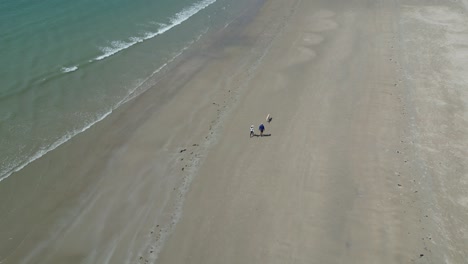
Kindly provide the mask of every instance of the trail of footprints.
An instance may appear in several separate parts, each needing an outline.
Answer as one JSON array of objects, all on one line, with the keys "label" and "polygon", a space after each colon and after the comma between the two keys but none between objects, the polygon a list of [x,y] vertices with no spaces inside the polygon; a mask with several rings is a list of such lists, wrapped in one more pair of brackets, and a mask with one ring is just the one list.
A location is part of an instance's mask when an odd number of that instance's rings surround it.
[{"label": "trail of footprints", "polygon": [[[155,261],[165,239],[171,232],[181,216],[180,212],[183,202],[183,198],[190,185],[192,173],[195,173],[201,161],[203,151],[212,143],[222,122],[222,118],[226,115],[229,108],[238,101],[239,91],[243,86],[242,80],[245,76],[239,73],[239,76],[233,76],[229,82],[233,86],[225,85],[228,87],[233,87],[235,90],[226,89],[221,92],[211,104],[215,108],[216,114],[209,124],[206,135],[201,143],[193,143],[187,146],[181,147],[175,150],[176,160],[176,164],[180,169],[182,178],[182,182],[178,188],[172,190],[177,193],[178,198],[174,205],[175,210],[170,217],[170,223],[166,226],[160,226],[158,223],[148,234],[151,246],[148,249],[137,256],[137,263],[148,263]],[[251,71],[246,73],[251,76]]]},{"label": "trail of footprints", "polygon": [[[433,246],[433,238],[432,234],[427,232],[424,226],[431,221],[430,213],[425,213],[417,203],[421,204],[425,203],[423,199],[417,199],[414,197],[419,196],[419,179],[404,174],[403,171],[410,173],[412,169],[412,161],[408,158],[409,154],[412,150],[414,143],[411,139],[411,136],[406,136],[399,141],[401,147],[395,150],[395,154],[398,155],[398,159],[400,162],[400,168],[396,170],[394,174],[398,179],[395,187],[400,189],[400,194],[406,193],[407,195],[403,195],[399,197],[408,197],[406,201],[401,198],[400,202],[410,205],[414,208],[418,208],[420,216],[418,220],[420,224],[420,233],[425,234],[421,239],[422,243],[421,252],[412,258],[411,257],[411,262],[415,262],[432,252],[429,246]],[[402,119],[408,120],[411,125],[413,120],[412,114],[406,104],[407,102],[402,95],[405,92],[400,90],[395,90],[394,94],[391,92],[388,94],[396,96],[399,106],[401,107],[399,111]],[[403,67],[393,56],[394,45],[391,43],[399,41],[393,36],[391,41],[387,42],[392,53],[388,59],[389,62],[394,64],[396,69],[400,76],[403,76]],[[403,83],[402,77],[393,83],[394,89],[399,89],[400,84]],[[411,135],[411,131],[405,130],[402,135]],[[410,232],[407,232],[409,236],[414,235]],[[402,213],[406,213],[405,209]]]}]

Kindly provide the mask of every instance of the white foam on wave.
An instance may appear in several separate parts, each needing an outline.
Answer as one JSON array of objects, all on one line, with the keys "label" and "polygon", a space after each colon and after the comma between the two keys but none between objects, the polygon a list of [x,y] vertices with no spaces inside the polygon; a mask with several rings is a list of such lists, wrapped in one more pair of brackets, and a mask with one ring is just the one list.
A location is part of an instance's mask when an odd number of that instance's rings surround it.
[{"label": "white foam on wave", "polygon": [[125,42],[123,41],[112,41],[110,47],[105,47],[101,48],[101,51],[105,53],[104,54],[95,58],[95,59],[90,60],[90,62],[97,61],[104,59],[113,55],[136,44],[137,43],[142,41]]},{"label": "white foam on wave", "polygon": [[218,0],[203,0],[175,14],[170,20],[170,24],[160,24],[161,28],[155,32],[148,32],[142,37],[133,37],[126,41],[113,41],[109,47],[105,47],[101,48],[101,52],[105,53],[89,61],[92,62],[102,60],[130,47],[136,44],[155,37],[164,33],[176,26],[179,25],[194,15],[217,1]]},{"label": "white foam on wave", "polygon": [[78,69],[78,66],[73,66],[69,67],[62,67],[61,70],[63,73],[67,73],[75,71]]}]

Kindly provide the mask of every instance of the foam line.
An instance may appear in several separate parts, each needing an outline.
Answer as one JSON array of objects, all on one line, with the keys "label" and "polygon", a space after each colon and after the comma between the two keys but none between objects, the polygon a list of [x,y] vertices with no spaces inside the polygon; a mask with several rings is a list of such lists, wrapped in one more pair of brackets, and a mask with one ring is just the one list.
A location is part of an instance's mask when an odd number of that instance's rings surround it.
[{"label": "foam line", "polygon": [[62,67],[61,70],[63,73],[67,73],[75,71],[78,69],[78,66],[73,66],[69,67]]}]

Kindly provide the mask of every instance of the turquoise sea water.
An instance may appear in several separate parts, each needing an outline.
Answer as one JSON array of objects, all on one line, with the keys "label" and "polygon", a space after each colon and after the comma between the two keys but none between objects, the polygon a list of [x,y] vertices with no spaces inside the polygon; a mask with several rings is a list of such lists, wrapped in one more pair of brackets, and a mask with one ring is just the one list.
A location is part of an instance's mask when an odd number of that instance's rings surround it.
[{"label": "turquoise sea water", "polygon": [[61,0],[1,0],[0,5],[0,181],[101,120],[122,104],[140,92],[150,87],[152,78],[169,63],[210,31],[224,27],[249,4],[248,0],[84,0],[77,1]]}]

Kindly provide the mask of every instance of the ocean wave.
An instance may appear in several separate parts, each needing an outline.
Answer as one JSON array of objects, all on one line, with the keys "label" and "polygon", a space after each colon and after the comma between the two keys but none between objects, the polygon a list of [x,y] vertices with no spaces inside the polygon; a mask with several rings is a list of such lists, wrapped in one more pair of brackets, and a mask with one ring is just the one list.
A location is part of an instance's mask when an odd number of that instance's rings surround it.
[{"label": "ocean wave", "polygon": [[69,67],[62,67],[61,70],[63,73],[67,73],[75,71],[78,69],[78,66],[73,66]]},{"label": "ocean wave", "polygon": [[155,37],[164,33],[176,26],[179,25],[194,15],[217,1],[218,0],[203,0],[175,14],[170,20],[170,24],[160,24],[161,28],[155,32],[148,32],[142,37],[133,37],[126,41],[112,41],[110,47],[102,47],[101,50],[103,54],[89,61],[92,62],[102,60],[115,54],[132,46],[136,44]]}]

